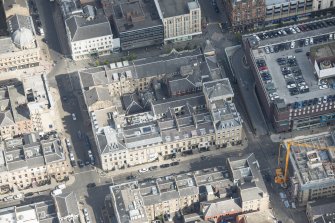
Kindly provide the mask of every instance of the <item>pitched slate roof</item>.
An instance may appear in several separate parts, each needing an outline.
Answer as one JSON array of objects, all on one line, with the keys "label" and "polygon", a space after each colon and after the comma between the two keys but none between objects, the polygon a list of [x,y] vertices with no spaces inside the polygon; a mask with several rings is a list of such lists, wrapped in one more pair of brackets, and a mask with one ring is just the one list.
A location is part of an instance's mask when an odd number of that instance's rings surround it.
[{"label": "pitched slate roof", "polygon": [[205,218],[212,217],[227,214],[231,212],[238,213],[240,213],[242,210],[240,203],[240,199],[239,198],[231,199],[223,198],[225,199],[221,199],[205,202],[201,202],[204,206],[204,210],[203,210]]},{"label": "pitched slate roof", "polygon": [[70,215],[78,216],[79,215],[79,211],[75,194],[72,192],[68,193],[65,193],[55,196],[56,204],[58,210],[61,217],[66,217]]},{"label": "pitched slate roof", "polygon": [[95,103],[99,101],[108,101],[110,100],[110,96],[109,92],[107,88],[95,87],[87,91],[85,91],[85,94],[86,102],[88,106],[92,106]]},{"label": "pitched slate roof", "polygon": [[10,111],[6,111],[4,112],[0,112],[0,126],[4,126],[13,125],[16,123],[14,123],[12,115]]},{"label": "pitched slate roof", "polygon": [[105,36],[110,35],[112,36],[112,33],[110,25],[108,20],[105,16],[101,15],[97,15],[94,19],[90,20],[85,20],[87,19],[81,16],[75,15],[68,18],[65,22],[67,27],[70,33],[71,38],[71,42],[78,41]]}]

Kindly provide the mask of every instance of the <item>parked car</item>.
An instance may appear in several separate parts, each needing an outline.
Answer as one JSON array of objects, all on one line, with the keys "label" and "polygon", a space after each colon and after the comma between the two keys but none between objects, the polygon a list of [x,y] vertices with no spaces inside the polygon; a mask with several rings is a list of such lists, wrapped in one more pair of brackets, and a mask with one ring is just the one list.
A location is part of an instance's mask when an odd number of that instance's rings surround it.
[{"label": "parked car", "polygon": [[77,121],[75,113],[72,113],[72,118],[75,122],[76,119]]},{"label": "parked car", "polygon": [[72,167],[78,166],[77,165],[76,163],[75,160],[71,160],[70,163]]},{"label": "parked car", "polygon": [[160,165],[160,168],[166,168],[170,166],[170,164],[164,164]]},{"label": "parked car", "polygon": [[62,190],[60,189],[56,189],[52,191],[51,194],[53,196],[59,195],[62,194]]},{"label": "parked car", "polygon": [[132,180],[136,179],[136,176],[132,175],[128,175],[130,176],[127,176],[127,180]]},{"label": "parked car", "polygon": [[87,183],[87,188],[91,188],[96,187],[96,184],[94,183],[89,183],[88,185]]},{"label": "parked car", "polygon": [[74,155],[71,151],[69,154],[71,162],[72,161],[76,160],[74,159]]},{"label": "parked car", "polygon": [[57,186],[56,185],[56,189],[61,189],[61,190],[66,188],[66,185],[65,184],[61,184]]},{"label": "parked car", "polygon": [[84,167],[84,164],[82,160],[78,160],[78,165],[80,168]]},{"label": "parked car", "polygon": [[146,168],[143,168],[137,171],[140,173],[144,173],[150,171]]},{"label": "parked car", "polygon": [[88,211],[85,207],[83,210],[83,212],[85,217],[88,216],[89,216]]},{"label": "parked car", "polygon": [[148,170],[152,171],[157,169],[159,167],[155,166],[152,166],[148,168],[150,169]]},{"label": "parked car", "polygon": [[179,162],[177,161],[173,162],[169,165],[171,166],[175,166],[179,165]]},{"label": "parked car", "polygon": [[15,200],[18,200],[23,198],[23,194],[19,193],[21,194],[17,194],[13,196],[14,201]]}]

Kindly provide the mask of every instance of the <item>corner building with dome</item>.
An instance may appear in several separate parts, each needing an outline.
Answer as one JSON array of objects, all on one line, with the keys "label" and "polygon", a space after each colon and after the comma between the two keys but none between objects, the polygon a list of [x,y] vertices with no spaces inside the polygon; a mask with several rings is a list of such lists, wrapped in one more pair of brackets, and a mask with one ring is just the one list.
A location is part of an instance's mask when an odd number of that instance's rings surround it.
[{"label": "corner building with dome", "polygon": [[4,37],[0,37],[0,72],[15,71],[13,70],[22,69],[38,66],[40,59],[40,49],[37,43],[36,38],[36,33],[33,25],[32,18],[29,16],[19,15],[17,14],[12,16],[7,19],[7,24],[9,36]]}]

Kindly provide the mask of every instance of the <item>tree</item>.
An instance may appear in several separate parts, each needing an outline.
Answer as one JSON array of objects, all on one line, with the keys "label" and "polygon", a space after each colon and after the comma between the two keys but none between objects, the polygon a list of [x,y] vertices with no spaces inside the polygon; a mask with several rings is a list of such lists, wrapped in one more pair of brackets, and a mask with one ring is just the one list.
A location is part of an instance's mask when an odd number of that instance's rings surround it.
[{"label": "tree", "polygon": [[131,61],[136,59],[137,58],[136,54],[132,53],[131,53],[127,56],[127,60]]},{"label": "tree", "polygon": [[235,37],[238,43],[240,43],[242,40],[242,36],[240,32],[236,33],[235,32]]}]

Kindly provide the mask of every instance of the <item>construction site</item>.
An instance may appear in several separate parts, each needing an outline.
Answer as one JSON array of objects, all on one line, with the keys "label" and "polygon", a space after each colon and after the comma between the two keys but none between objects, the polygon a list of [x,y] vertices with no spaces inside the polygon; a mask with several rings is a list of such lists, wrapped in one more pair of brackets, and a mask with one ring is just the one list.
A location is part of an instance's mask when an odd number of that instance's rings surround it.
[{"label": "construction site", "polygon": [[[332,131],[306,136],[301,136],[291,139],[285,140],[283,143],[286,148],[286,154],[288,154],[284,177],[286,179],[290,179],[290,188],[292,197],[294,198],[298,205],[302,206],[306,205],[308,201],[315,200],[321,198],[335,196],[335,179],[334,175],[335,165],[334,161],[335,159],[335,133],[333,129]],[[291,177],[287,177],[287,172],[292,172]],[[290,170],[288,171],[288,160],[290,160]],[[283,183],[287,183],[285,179]]]}]

